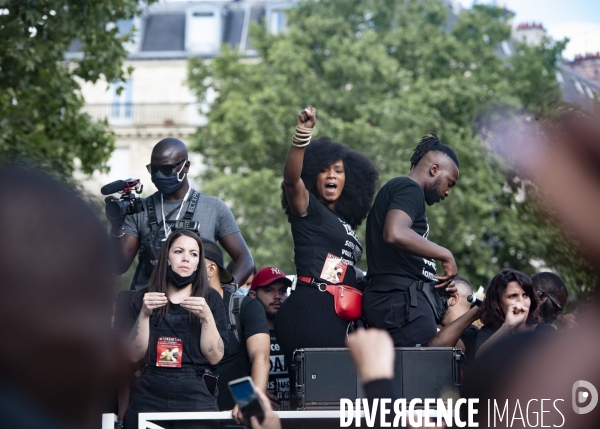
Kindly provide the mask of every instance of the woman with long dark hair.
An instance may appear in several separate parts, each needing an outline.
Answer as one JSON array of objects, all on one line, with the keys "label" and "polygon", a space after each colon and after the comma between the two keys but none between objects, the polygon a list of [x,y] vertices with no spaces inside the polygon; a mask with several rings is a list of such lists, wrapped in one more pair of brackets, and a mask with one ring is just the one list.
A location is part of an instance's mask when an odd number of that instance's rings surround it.
[{"label": "woman with long dark hair", "polygon": [[276,313],[275,326],[277,338],[288,359],[296,348],[309,347],[344,347],[349,322],[336,314],[333,296],[325,291],[325,285],[357,286],[357,275],[362,278],[362,272],[354,267],[362,255],[362,244],[354,231],[366,217],[374,195],[378,173],[370,160],[363,155],[325,137],[310,141],[312,132],[316,122],[316,110],[310,107],[303,110],[297,117],[297,129],[285,164],[282,199],[282,204],[292,228],[297,279],[295,290]]},{"label": "woman with long dark hair", "polygon": [[538,304],[532,282],[528,276],[521,272],[513,269],[504,269],[492,279],[486,293],[482,309],[481,321],[484,325],[478,333],[476,344],[476,357],[478,357],[495,343],[503,338],[514,334],[533,331],[539,322],[538,311]]},{"label": "woman with long dark hair", "polygon": [[[220,295],[209,286],[202,242],[196,234],[185,230],[172,232],[163,245],[158,261],[150,279],[148,288],[140,291],[134,300],[129,312],[133,327],[129,338],[128,351],[131,362],[147,361],[142,373],[134,384],[129,407],[125,417],[126,428],[138,428],[138,412],[151,412],[218,411],[215,367],[224,355],[227,326],[225,310]],[[170,427],[187,428],[191,423],[180,422]]]}]

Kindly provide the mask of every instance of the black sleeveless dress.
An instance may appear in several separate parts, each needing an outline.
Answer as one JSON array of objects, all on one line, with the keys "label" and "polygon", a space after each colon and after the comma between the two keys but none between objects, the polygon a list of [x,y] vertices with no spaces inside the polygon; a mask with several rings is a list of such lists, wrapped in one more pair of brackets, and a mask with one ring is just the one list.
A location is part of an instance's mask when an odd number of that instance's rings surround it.
[{"label": "black sleeveless dress", "polygon": [[[354,266],[362,256],[362,244],[354,231],[341,215],[330,209],[309,192],[309,202],[308,213],[306,217],[289,216],[293,235],[296,271],[296,275],[313,278],[318,282],[356,286],[356,277]],[[335,312],[333,296],[327,292],[320,292],[316,287],[297,280],[296,288],[283,304],[277,313],[275,320],[275,328],[277,339],[289,363],[294,350],[300,348],[345,347],[345,338],[349,322],[337,316]]]}]

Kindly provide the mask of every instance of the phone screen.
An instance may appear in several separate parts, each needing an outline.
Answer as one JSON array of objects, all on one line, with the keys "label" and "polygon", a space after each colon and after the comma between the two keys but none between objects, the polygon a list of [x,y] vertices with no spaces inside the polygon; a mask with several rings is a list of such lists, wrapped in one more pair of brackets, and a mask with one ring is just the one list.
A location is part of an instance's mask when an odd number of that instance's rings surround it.
[{"label": "phone screen", "polygon": [[264,418],[263,411],[259,399],[254,390],[254,387],[248,378],[241,381],[229,384],[230,390],[244,417],[248,419],[252,416],[256,416],[261,423]]}]

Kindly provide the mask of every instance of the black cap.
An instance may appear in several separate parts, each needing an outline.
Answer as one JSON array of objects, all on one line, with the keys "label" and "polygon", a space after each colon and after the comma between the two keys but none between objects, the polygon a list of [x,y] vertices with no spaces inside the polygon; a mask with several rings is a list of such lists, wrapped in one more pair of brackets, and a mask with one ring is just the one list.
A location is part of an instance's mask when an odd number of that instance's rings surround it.
[{"label": "black cap", "polygon": [[224,264],[223,255],[221,250],[216,243],[208,239],[203,238],[201,239],[204,250],[205,258],[210,260],[217,264],[220,269],[220,282],[225,284],[229,284],[234,281],[234,277],[225,269]]}]

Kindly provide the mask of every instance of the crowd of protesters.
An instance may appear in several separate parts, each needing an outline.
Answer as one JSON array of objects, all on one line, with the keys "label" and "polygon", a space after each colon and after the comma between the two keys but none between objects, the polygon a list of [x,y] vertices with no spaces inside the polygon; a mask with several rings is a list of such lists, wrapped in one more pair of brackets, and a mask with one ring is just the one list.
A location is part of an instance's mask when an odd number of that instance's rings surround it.
[{"label": "crowd of protesters", "polygon": [[[99,387],[107,388],[118,381],[117,427],[137,428],[139,412],[232,411],[232,419],[241,424],[244,418],[227,389],[228,381],[251,375],[266,413],[263,423],[253,419],[251,426],[276,429],[281,424],[272,410],[294,410],[291,360],[294,349],[312,347],[349,347],[368,397],[395,397],[393,378],[393,347],[461,347],[469,367],[490,358],[508,341],[521,336],[531,343],[557,334],[555,323],[569,300],[566,285],[555,273],[539,273],[530,278],[517,270],[505,269],[491,279],[480,307],[467,299],[475,294],[467,279],[460,277],[451,251],[428,240],[429,228],[425,207],[446,199],[459,179],[459,157],[434,134],[422,138],[412,157],[410,174],[390,180],[375,197],[377,171],[366,157],[324,137],[311,142],[317,111],[308,107],[298,115],[296,132],[285,166],[281,203],[292,228],[296,269],[294,281],[275,265],[257,269],[231,212],[222,201],[192,189],[186,176],[190,166],[185,143],[171,138],[160,141],[154,148],[148,170],[158,191],[144,200],[145,211],[111,220],[110,239],[105,240],[90,208],[47,177],[17,170],[0,171],[8,179],[20,178],[21,192],[5,189],[20,209],[0,213],[5,224],[10,224],[3,263],[7,281],[21,286],[10,290],[13,307],[4,314],[21,320],[21,327],[6,339],[25,353],[23,359],[5,360],[6,389],[13,384],[21,386],[4,406],[8,422],[21,418],[30,401],[27,395],[37,389],[30,402],[42,394],[51,399],[47,407],[34,408],[27,416],[29,427],[62,427],[65,420],[85,425],[97,410]],[[104,318],[111,299],[104,284],[113,284],[106,272],[111,265],[118,274],[127,270],[137,254],[139,259],[131,289],[118,295],[114,324],[124,346],[121,353],[107,353],[118,350],[97,323]],[[364,250],[355,230],[366,219],[366,248],[368,269],[365,274],[355,266]],[[363,296],[361,314],[338,308],[343,294]],[[22,266],[32,242],[47,255]],[[58,298],[65,311],[62,318],[44,316]],[[197,422],[163,422],[164,428],[204,427]],[[25,225],[18,212],[39,213],[40,220]],[[37,341],[34,332],[43,323],[51,342]],[[572,315],[561,316],[561,327],[579,328]],[[44,298],[27,304],[30,286]],[[68,383],[58,385],[50,374],[67,375]],[[70,352],[69,362],[59,359],[62,345]],[[226,268],[219,243],[233,261]],[[126,367],[117,365],[118,354],[128,357]],[[26,240],[20,240],[31,227],[36,233]],[[67,325],[70,346],[61,338]],[[437,276],[435,260],[440,262],[444,272]],[[46,200],[50,201],[37,211],[32,207]],[[60,253],[46,245],[51,242],[60,247]],[[50,220],[56,224],[53,229],[43,228]],[[79,414],[69,415],[78,403]],[[47,349],[44,359],[34,359]]]}]

